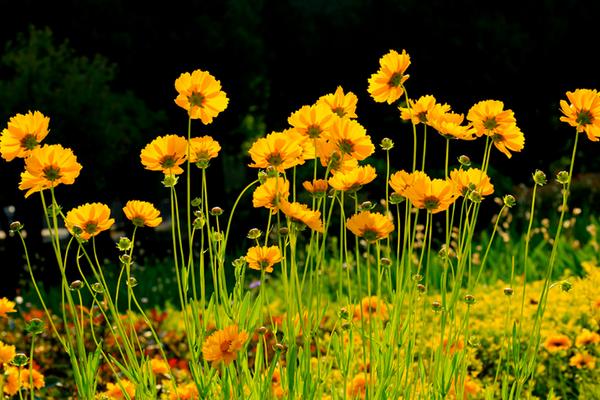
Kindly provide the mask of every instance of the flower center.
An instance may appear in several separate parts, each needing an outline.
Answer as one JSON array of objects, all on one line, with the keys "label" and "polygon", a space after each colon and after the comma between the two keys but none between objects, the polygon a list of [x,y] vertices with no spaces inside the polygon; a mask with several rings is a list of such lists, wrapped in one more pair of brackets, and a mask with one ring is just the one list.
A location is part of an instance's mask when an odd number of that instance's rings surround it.
[{"label": "flower center", "polygon": [[341,107],[336,107],[331,110],[340,117],[344,117],[346,114],[346,113],[343,107],[339,106]]},{"label": "flower center", "polygon": [[320,135],[322,131],[320,127],[317,125],[310,125],[307,129],[307,135],[311,138],[319,138]]},{"label": "flower center", "polygon": [[280,153],[278,152],[273,152],[275,153],[271,153],[266,159],[267,162],[271,165],[275,167],[276,167],[282,164],[283,163],[283,159]]},{"label": "flower center", "polygon": [[39,143],[37,140],[36,136],[32,134],[28,134],[21,139],[20,143],[22,147],[28,150],[31,150],[35,148]]},{"label": "flower center", "polygon": [[97,223],[93,222],[87,222],[84,227],[84,231],[89,234],[92,234],[96,232],[98,226]]},{"label": "flower center", "polygon": [[205,98],[202,94],[198,92],[193,92],[188,98],[189,101],[192,106],[203,107],[204,107],[204,102]]},{"label": "flower center", "polygon": [[436,209],[439,207],[440,203],[439,199],[433,196],[429,196],[431,197],[426,197],[424,200],[424,206],[427,210],[431,211]]},{"label": "flower center", "polygon": [[338,144],[339,149],[343,152],[341,153],[349,154],[353,152],[354,147],[354,143],[351,141],[347,139],[342,139]]},{"label": "flower center", "polygon": [[44,176],[47,180],[52,182],[53,181],[58,180],[61,176],[59,167],[49,166],[45,168],[44,167],[43,172]]},{"label": "flower center", "polygon": [[428,121],[427,118],[427,111],[423,111],[417,114],[417,118],[418,118],[420,122],[425,123]]},{"label": "flower center", "polygon": [[175,157],[172,155],[167,155],[163,157],[162,157],[160,161],[160,166],[166,169],[167,169],[171,168],[175,166]]},{"label": "flower center", "polygon": [[497,126],[498,128],[498,123],[495,118],[496,117],[488,117],[483,121],[483,125],[486,130],[494,130]]},{"label": "flower center", "polygon": [[[377,231],[370,229],[365,229],[363,236],[366,239],[364,240],[371,241],[369,242],[375,241],[378,239],[378,235]],[[371,305],[366,308],[368,309],[366,310],[370,310]]]},{"label": "flower center", "polygon": [[145,220],[143,217],[139,216],[135,216],[132,220],[132,222],[135,226],[139,227],[143,227],[145,224]]},{"label": "flower center", "polygon": [[581,110],[577,115],[576,122],[581,126],[592,124],[594,118],[590,111],[588,110]]},{"label": "flower center", "polygon": [[270,267],[270,263],[269,260],[265,259],[261,260],[258,263],[261,269],[265,269]]},{"label": "flower center", "polygon": [[229,352],[229,349],[231,345],[232,341],[228,339],[229,340],[225,340],[220,344],[219,348],[220,347],[221,352],[225,353]]},{"label": "flower center", "polygon": [[391,77],[388,82],[388,85],[391,87],[396,87],[400,85],[402,80],[403,74],[398,72],[395,72]]}]

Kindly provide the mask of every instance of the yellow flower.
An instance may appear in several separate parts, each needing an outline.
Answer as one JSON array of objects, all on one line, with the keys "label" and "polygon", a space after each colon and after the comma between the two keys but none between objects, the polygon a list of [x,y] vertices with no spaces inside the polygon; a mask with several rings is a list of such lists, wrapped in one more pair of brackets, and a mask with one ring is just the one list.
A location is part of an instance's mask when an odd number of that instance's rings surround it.
[{"label": "yellow flower", "polygon": [[205,341],[202,348],[203,355],[205,360],[211,362],[213,367],[216,367],[222,361],[226,366],[236,359],[238,353],[248,339],[248,334],[244,331],[238,331],[238,325],[231,325],[215,332],[208,337]]},{"label": "yellow flower", "polygon": [[301,107],[298,111],[292,113],[288,119],[288,122],[298,133],[311,139],[315,139],[320,138],[323,134],[328,132],[336,116],[330,108],[326,104],[317,104],[314,105]]},{"label": "yellow flower", "polygon": [[364,185],[374,180],[377,175],[374,168],[369,165],[364,166],[359,166],[347,172],[336,172],[328,181],[330,186],[337,190],[344,191],[357,191]]},{"label": "yellow flower", "polygon": [[596,362],[594,357],[587,353],[578,353],[570,358],[569,363],[570,366],[573,366],[579,369],[583,368],[587,368],[592,370],[596,367]]},{"label": "yellow flower", "polygon": [[169,367],[168,363],[164,360],[158,357],[157,357],[150,359],[150,366],[153,374],[158,375],[163,374],[167,374],[169,371]]},{"label": "yellow flower", "polygon": [[386,322],[389,318],[388,308],[387,304],[376,296],[371,296],[363,298],[359,306],[353,308],[353,321],[360,321],[361,319],[368,320],[372,318],[375,319],[379,319]]},{"label": "yellow flower", "polygon": [[185,384],[178,384],[176,389],[171,381],[167,381],[165,385],[169,391],[169,400],[196,400],[200,399],[198,390],[194,382],[190,382]]},{"label": "yellow flower", "polygon": [[428,113],[428,125],[432,126],[438,133],[445,137],[450,139],[473,140],[476,138],[476,133],[471,125],[462,125],[465,117],[461,114],[455,114],[457,113],[443,111],[441,107],[436,107]]},{"label": "yellow flower", "polygon": [[278,211],[280,204],[288,199],[289,195],[289,181],[286,180],[280,177],[273,177],[268,179],[253,192],[253,204],[254,208],[263,207],[269,208],[274,214]]},{"label": "yellow flower", "polygon": [[[33,381],[33,388],[38,389],[45,387],[45,379],[44,375],[37,370],[33,368],[31,376],[31,380]],[[21,380],[23,388],[30,389],[30,372],[29,368],[23,368],[21,371]]]},{"label": "yellow flower", "polygon": [[[135,386],[132,382],[126,379],[121,379],[117,384],[107,383],[107,390],[103,394],[107,396],[112,400],[122,400],[127,399],[134,400],[136,391]],[[127,396],[124,394],[127,393]]]},{"label": "yellow flower", "polygon": [[370,94],[376,102],[386,102],[390,104],[394,102],[400,98],[404,92],[403,84],[410,76],[404,73],[410,64],[410,57],[404,49],[401,54],[392,50],[380,59],[380,68],[377,73],[371,75],[369,82],[369,86],[368,90]]},{"label": "yellow flower", "polygon": [[199,137],[191,138],[189,145],[190,159],[188,160],[192,163],[196,163],[199,167],[204,168],[208,167],[210,159],[217,157],[222,146],[210,136]]},{"label": "yellow flower", "polygon": [[21,173],[21,181],[19,187],[22,190],[27,190],[25,197],[27,197],[33,193],[56,186],[61,183],[66,184],[73,184],[80,172],[82,167],[78,162],[71,149],[66,149],[59,145],[44,145],[44,146],[33,149],[25,161],[25,171]]},{"label": "yellow flower", "polygon": [[356,121],[351,119],[337,118],[333,124],[326,138],[344,155],[348,155],[357,160],[363,160],[369,156],[374,152],[375,148],[370,138],[366,133],[365,128]]},{"label": "yellow flower", "polygon": [[248,166],[258,168],[263,168],[272,167],[281,172],[287,169],[304,162],[302,157],[303,149],[293,137],[281,132],[273,132],[266,137],[258,139],[250,148],[249,153],[254,163]]},{"label": "yellow flower", "polygon": [[264,269],[267,272],[273,272],[273,265],[281,261],[282,258],[280,250],[277,246],[255,246],[248,249],[245,259],[250,269],[260,270]]},{"label": "yellow flower", "polygon": [[509,151],[515,151],[519,152],[524,148],[524,144],[525,140],[524,136],[520,129],[515,125],[495,134],[492,138],[495,147],[503,153],[510,159],[512,155]]},{"label": "yellow flower", "polygon": [[7,364],[11,362],[15,356],[16,354],[16,347],[13,345],[8,345],[0,341],[0,366],[3,364]]},{"label": "yellow flower", "polygon": [[370,376],[368,373],[361,372],[354,376],[347,388],[347,394],[350,399],[365,399],[366,395],[367,387],[371,385]]},{"label": "yellow flower", "polygon": [[303,182],[303,186],[308,192],[317,197],[323,196],[327,191],[329,187],[327,182],[323,179],[315,179],[317,180]]},{"label": "yellow flower", "polygon": [[402,170],[395,173],[390,176],[389,184],[396,193],[401,196],[406,197],[405,193],[407,188],[411,186],[416,179],[426,177],[425,173],[421,171],[417,171],[410,173]]},{"label": "yellow flower", "polygon": [[321,96],[317,102],[317,104],[324,104],[328,106],[332,112],[336,114],[340,117],[351,118],[357,118],[356,111],[358,98],[354,93],[350,92],[345,94],[341,86],[338,86],[335,93]]},{"label": "yellow flower", "polygon": [[26,115],[18,114],[10,118],[7,128],[3,129],[0,139],[0,155],[7,161],[11,161],[17,157],[24,158],[28,156],[33,149],[39,147],[40,142],[47,136],[48,132],[49,118],[38,111],[33,112],[29,111]]},{"label": "yellow flower", "polygon": [[319,139],[317,143],[317,154],[323,167],[328,167],[332,173],[341,172],[347,172],[357,167],[359,161],[346,154],[342,154],[334,143],[327,140],[323,140]]},{"label": "yellow flower", "polygon": [[597,332],[593,332],[586,329],[584,329],[576,338],[575,343],[577,347],[581,347],[600,343],[600,336]]},{"label": "yellow flower", "polygon": [[5,297],[1,298],[0,299],[0,317],[7,317],[7,313],[12,313],[16,312],[15,308],[15,302],[9,300]]},{"label": "yellow flower", "polygon": [[429,211],[433,213],[437,213],[446,210],[455,201],[455,196],[452,183],[446,180],[438,179],[431,180],[427,175],[419,175],[414,181],[412,185],[405,190],[405,196],[412,202],[415,207]]},{"label": "yellow flower", "polygon": [[572,343],[570,339],[565,335],[559,334],[550,336],[546,339],[544,343],[544,347],[550,352],[556,352],[562,350],[566,350],[570,348]]},{"label": "yellow flower", "polygon": [[69,211],[66,215],[65,221],[65,225],[69,232],[75,236],[77,236],[84,240],[88,240],[92,237],[97,235],[103,231],[108,230],[114,223],[114,219],[110,218],[110,210],[107,205],[100,203],[87,203]]},{"label": "yellow flower", "polygon": [[437,104],[434,95],[426,95],[420,97],[416,102],[409,99],[408,107],[399,107],[402,120],[412,120],[412,124],[428,123],[428,113],[435,109],[439,109],[442,113],[446,113],[450,111],[450,106],[446,104]]},{"label": "yellow flower", "polygon": [[195,119],[199,119],[205,124],[211,123],[218,114],[226,109],[229,101],[225,92],[222,91],[220,82],[213,77],[210,73],[200,70],[196,70],[191,73],[183,73],[175,82],[175,87],[178,93],[175,103],[188,111],[190,118]]},{"label": "yellow flower", "polygon": [[600,141],[600,96],[596,90],[584,89],[578,89],[573,92],[567,92],[566,94],[570,104],[563,100],[560,101],[560,107],[564,116],[560,117],[561,121],[566,122],[570,125],[576,127],[578,132],[585,132],[589,140],[594,141]]},{"label": "yellow flower", "polygon": [[172,135],[158,137],[148,144],[140,153],[141,162],[147,170],[160,171],[167,175],[172,175],[183,174],[183,169],[179,166],[186,160],[187,154],[187,140],[180,136]]},{"label": "yellow flower", "polygon": [[300,222],[307,226],[311,229],[318,232],[323,232],[323,227],[320,212],[309,209],[307,205],[295,202],[290,203],[286,201],[281,203],[281,211],[294,222]]},{"label": "yellow flower", "polygon": [[136,226],[141,227],[145,226],[152,227],[156,227],[162,222],[162,218],[160,217],[160,213],[151,203],[137,200],[129,200],[123,210],[128,220],[129,219]]},{"label": "yellow flower", "polygon": [[347,228],[354,234],[359,237],[361,237],[370,242],[374,242],[381,239],[385,238],[395,230],[394,225],[389,218],[379,213],[373,213],[369,211],[363,211],[347,219]]},{"label": "yellow flower", "polygon": [[467,120],[471,121],[476,132],[477,136],[487,135],[492,137],[497,133],[516,125],[516,120],[512,110],[504,110],[504,106],[503,102],[495,100],[487,100],[476,103],[474,106],[472,106],[467,115]]},{"label": "yellow flower", "polygon": [[28,367],[24,368],[18,368],[10,365],[4,372],[4,392],[10,396],[14,396],[19,390],[21,388],[30,389],[30,380],[33,381],[34,388],[39,389],[45,386],[45,382],[44,375],[34,369],[30,379],[30,372]]},{"label": "yellow flower", "polygon": [[464,196],[473,190],[483,197],[491,194],[494,192],[494,188],[490,181],[489,175],[477,168],[469,168],[468,170],[456,169],[450,172],[450,178],[454,185],[456,196]]}]

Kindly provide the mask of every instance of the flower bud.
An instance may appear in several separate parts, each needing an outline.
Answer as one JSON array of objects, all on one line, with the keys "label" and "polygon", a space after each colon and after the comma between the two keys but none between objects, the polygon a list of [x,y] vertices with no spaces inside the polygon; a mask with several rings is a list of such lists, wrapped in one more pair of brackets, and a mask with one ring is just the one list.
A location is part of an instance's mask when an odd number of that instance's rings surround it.
[{"label": "flower bud", "polygon": [[420,293],[424,293],[426,290],[426,289],[425,285],[421,284],[417,284],[417,289]]},{"label": "flower bud", "polygon": [[349,315],[350,315],[348,310],[346,307],[342,307],[339,311],[338,316],[339,314],[340,319],[347,320],[349,319]]},{"label": "flower bud", "polygon": [[132,276],[127,280],[127,287],[128,285],[131,289],[132,288],[138,285],[138,282],[136,278]]},{"label": "flower bud", "polygon": [[383,138],[380,143],[380,147],[384,150],[387,151],[391,150],[394,146],[394,141],[393,143],[392,139],[385,137],[387,138]]},{"label": "flower bud", "polygon": [[202,202],[201,198],[197,197],[191,200],[191,206],[196,207],[200,207],[202,203]]},{"label": "flower bud", "polygon": [[475,303],[475,297],[473,295],[469,294],[468,294],[464,296],[464,302],[469,305],[471,305]]},{"label": "flower bud", "polygon": [[565,292],[569,292],[572,289],[573,285],[568,281],[562,281],[560,284],[561,290]]},{"label": "flower bud", "polygon": [[262,235],[262,231],[257,228],[251,228],[248,232],[247,237],[248,239],[255,240],[261,237]]},{"label": "flower bud", "polygon": [[122,264],[127,265],[131,263],[132,259],[130,255],[128,254],[121,254],[123,255],[119,256],[119,259]]},{"label": "flower bud", "polygon": [[261,170],[259,170],[257,177],[258,180],[260,184],[264,184],[266,181],[268,177],[266,172]]},{"label": "flower bud", "polygon": [[465,155],[462,155],[458,157],[458,161],[461,165],[465,167],[469,167],[471,165],[471,161],[469,157]]},{"label": "flower bud", "polygon": [[220,207],[216,206],[212,208],[211,207],[210,214],[214,216],[219,216],[223,214],[223,209]]},{"label": "flower bud", "polygon": [[480,203],[482,200],[483,199],[481,195],[477,190],[474,190],[469,193],[469,198],[472,202],[476,203]]},{"label": "flower bud", "polygon": [[12,361],[12,363],[14,366],[21,367],[26,365],[29,361],[29,359],[27,355],[23,353],[17,353],[14,357]]},{"label": "flower bud", "polygon": [[268,328],[264,326],[262,326],[258,328],[258,332],[260,335],[264,335],[268,332]]},{"label": "flower bud", "polygon": [[394,192],[390,194],[390,196],[389,200],[390,204],[398,204],[404,201],[405,199],[403,196],[395,192]]},{"label": "flower bud", "polygon": [[165,187],[173,187],[177,184],[178,180],[178,177],[175,175],[165,175],[164,179],[162,182]]},{"label": "flower bud", "polygon": [[79,290],[84,287],[84,283],[80,280],[73,280],[75,281],[71,282],[69,286],[70,290]]},{"label": "flower bud", "polygon": [[132,243],[127,237],[121,237],[117,243],[117,248],[121,251],[127,251],[131,249]]},{"label": "flower bud", "polygon": [[374,208],[374,204],[370,201],[363,201],[365,202],[361,203],[359,207],[360,211],[369,211]]},{"label": "flower bud", "polygon": [[25,328],[27,332],[33,335],[37,335],[43,333],[44,331],[44,324],[42,320],[38,318],[32,318],[27,324]]},{"label": "flower bud", "polygon": [[268,166],[265,171],[266,171],[267,177],[273,178],[274,177],[278,177],[279,174],[276,168],[272,166]]},{"label": "flower bud", "polygon": [[504,196],[503,201],[504,205],[509,208],[513,207],[516,203],[516,200],[514,196],[509,194]]},{"label": "flower bud", "polygon": [[197,218],[196,217],[192,223],[193,228],[196,229],[202,229],[205,223],[205,221],[204,217],[200,214]]},{"label": "flower bud", "polygon": [[563,185],[566,185],[569,181],[570,178],[568,172],[567,172],[563,170],[557,173],[556,178],[557,182],[558,182]]},{"label": "flower bud", "polygon": [[440,312],[442,310],[442,306],[440,302],[438,301],[433,301],[431,305],[433,311],[436,312]]},{"label": "flower bud", "polygon": [[104,292],[104,288],[100,282],[96,282],[91,285],[91,288],[94,292],[99,293],[99,294]]},{"label": "flower bud", "polygon": [[285,350],[285,346],[284,345],[280,343],[276,343],[274,346],[274,350],[277,352],[283,352]]},{"label": "flower bud", "polygon": [[533,179],[536,185],[542,186],[546,184],[547,182],[546,174],[542,171],[540,170],[536,170],[533,175]]},{"label": "flower bud", "polygon": [[504,294],[507,296],[512,296],[514,292],[514,290],[510,287],[505,287],[503,290]]},{"label": "flower bud", "polygon": [[419,274],[416,274],[412,276],[413,281],[418,282],[420,282],[423,278],[423,276]]},{"label": "flower bud", "polygon": [[23,225],[21,222],[17,221],[12,221],[14,222],[10,223],[9,228],[10,232],[14,233],[18,232],[23,229]]},{"label": "flower bud", "polygon": [[387,267],[388,267],[392,264],[392,260],[386,257],[382,257],[380,261],[382,266]]},{"label": "flower bud", "polygon": [[242,256],[232,261],[232,264],[234,268],[241,268],[245,266],[247,262],[245,258],[245,257]]},{"label": "flower bud", "polygon": [[283,227],[279,228],[278,232],[280,236],[287,236],[289,233],[289,229],[286,227]]}]

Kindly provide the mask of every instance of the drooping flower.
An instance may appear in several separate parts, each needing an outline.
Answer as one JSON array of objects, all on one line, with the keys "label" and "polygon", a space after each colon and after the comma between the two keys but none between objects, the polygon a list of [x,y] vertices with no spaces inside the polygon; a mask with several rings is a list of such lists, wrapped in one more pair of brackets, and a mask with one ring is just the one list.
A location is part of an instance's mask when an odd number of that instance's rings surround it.
[{"label": "drooping flower", "polygon": [[7,161],[11,161],[16,157],[24,158],[28,156],[33,149],[39,147],[41,141],[47,136],[48,132],[49,118],[38,111],[30,112],[26,114],[17,114],[9,119],[7,128],[3,129],[0,138],[0,155]]},{"label": "drooping flower", "polygon": [[248,249],[245,259],[248,264],[248,268],[258,270],[265,270],[265,272],[273,272],[273,265],[281,261],[282,258],[280,249],[276,246],[255,246]]},{"label": "drooping flower", "polygon": [[317,104],[324,104],[328,106],[332,112],[336,114],[340,117],[349,118],[357,118],[356,111],[358,98],[354,93],[350,92],[344,94],[344,89],[340,86],[338,86],[335,92],[336,93],[323,95],[318,99]]},{"label": "drooping flower", "polygon": [[15,308],[15,302],[9,300],[5,297],[1,298],[0,299],[0,317],[7,317],[7,314],[16,312]]},{"label": "drooping flower", "polygon": [[320,212],[311,210],[307,205],[296,202],[286,202],[281,203],[280,208],[283,213],[294,222],[303,224],[307,226],[311,229],[318,232],[323,232],[323,226]]},{"label": "drooping flower", "polygon": [[123,400],[127,399],[134,400],[136,392],[135,388],[135,384],[130,381],[126,379],[120,379],[117,384],[110,382],[107,383],[107,390],[103,394],[108,397],[112,400]]},{"label": "drooping flower", "polygon": [[572,343],[568,336],[561,334],[552,335],[547,338],[544,343],[544,347],[547,351],[552,352],[556,352],[562,350],[566,350],[570,348]]},{"label": "drooping flower", "polygon": [[396,172],[390,176],[389,184],[395,192],[397,194],[401,196],[406,197],[405,193],[407,188],[412,185],[415,180],[419,177],[426,177],[425,173],[421,171],[417,171],[410,173],[401,169],[400,171]]},{"label": "drooping flower", "polygon": [[302,153],[303,155],[303,149],[293,137],[281,132],[273,132],[265,138],[261,138],[256,141],[249,150],[249,154],[254,162],[250,167],[259,168],[266,168],[271,167],[275,168],[278,172],[282,172],[286,169],[290,168],[303,162]]},{"label": "drooping flower", "polygon": [[408,107],[399,107],[402,120],[411,120],[414,125],[421,123],[425,124],[428,123],[428,113],[435,109],[439,109],[441,112],[445,113],[450,111],[450,106],[447,104],[437,104],[434,95],[423,95],[416,102],[409,99]]},{"label": "drooping flower", "polygon": [[428,114],[428,125],[432,126],[439,134],[449,139],[472,140],[476,139],[476,133],[474,129],[471,125],[463,125],[464,119],[464,115],[445,111],[440,107],[434,107]]},{"label": "drooping flower", "polygon": [[377,73],[371,75],[369,79],[369,86],[368,90],[370,94],[376,102],[386,102],[390,104],[394,102],[400,98],[404,92],[403,85],[410,75],[404,73],[410,64],[410,57],[404,49],[400,55],[396,50],[392,50],[379,60],[380,68]]},{"label": "drooping flower", "polygon": [[323,134],[328,132],[332,124],[337,117],[329,107],[325,104],[320,104],[319,103],[309,106],[305,105],[290,115],[288,122],[294,129],[294,130],[310,139],[316,139],[322,137]]},{"label": "drooping flower", "polygon": [[66,149],[59,145],[44,145],[44,146],[33,149],[25,161],[25,171],[21,173],[21,181],[19,187],[22,190],[27,190],[25,197],[27,197],[33,193],[56,186],[61,183],[66,184],[73,184],[80,172],[82,167],[78,162],[71,149]]},{"label": "drooping flower", "polygon": [[355,120],[342,118],[337,118],[334,122],[329,132],[325,137],[335,146],[340,153],[347,155],[358,160],[364,160],[374,152],[375,148],[369,135],[367,135],[365,128]]},{"label": "drooping flower", "polygon": [[394,225],[389,218],[379,213],[375,213],[368,211],[363,211],[347,219],[347,228],[355,235],[363,238],[369,242],[373,242],[387,237],[390,233],[394,231]]},{"label": "drooping flower", "polygon": [[11,362],[12,361],[16,354],[16,348],[14,345],[10,345],[6,344],[1,341],[0,342],[0,366],[3,364],[7,364]]},{"label": "drooping flower", "polygon": [[205,124],[210,124],[216,116],[227,108],[229,101],[225,92],[222,91],[220,82],[213,77],[210,73],[200,70],[194,70],[191,74],[186,72],[180,75],[175,82],[175,87],[178,93],[175,103],[188,111],[190,118],[195,119],[199,119]]},{"label": "drooping flower", "polygon": [[204,168],[208,167],[210,160],[217,157],[221,147],[219,143],[210,136],[204,136],[200,137],[195,137],[190,139],[189,146],[190,159],[188,160],[192,163],[196,163],[200,168]]},{"label": "drooping flower", "polygon": [[368,164],[364,166],[359,166],[347,172],[336,172],[328,181],[329,185],[336,190],[345,191],[355,191],[360,189],[364,185],[374,180],[377,176],[374,168]]},{"label": "drooping flower", "polygon": [[223,362],[226,366],[236,359],[239,352],[249,338],[248,333],[242,330],[240,332],[237,325],[231,325],[215,332],[206,339],[202,347],[202,352],[205,360],[212,363],[212,367],[217,367],[219,363]]},{"label": "drooping flower", "polygon": [[286,180],[280,177],[273,177],[267,179],[263,184],[256,188],[253,194],[253,205],[255,208],[264,207],[269,208],[273,214],[277,212],[282,202],[287,200],[289,196],[289,181]]},{"label": "drooping flower", "polygon": [[77,236],[84,240],[88,240],[102,232],[109,229],[115,222],[113,218],[110,218],[110,210],[107,205],[100,203],[87,203],[71,210],[66,214],[65,221],[65,225],[67,229],[72,235]]},{"label": "drooping flower", "polygon": [[448,209],[455,199],[455,195],[453,189],[453,185],[449,180],[435,179],[431,179],[426,175],[419,175],[410,186],[406,188],[405,195],[412,203],[415,207],[429,211],[432,213],[437,213]]},{"label": "drooping flower", "polygon": [[494,192],[494,188],[490,181],[489,175],[477,168],[469,168],[468,170],[456,169],[450,172],[450,180],[454,183],[455,193],[459,196],[465,196],[470,192],[475,191],[482,197],[488,196]]},{"label": "drooping flower", "polygon": [[578,89],[573,92],[567,92],[566,94],[570,103],[564,100],[560,100],[560,107],[564,116],[560,117],[560,120],[569,124],[577,128],[577,132],[585,132],[590,141],[600,141],[600,95],[596,90],[584,89]]},{"label": "drooping flower", "polygon": [[594,357],[587,353],[578,353],[570,358],[569,363],[570,366],[573,366],[579,369],[586,368],[592,370],[596,367],[596,361]]},{"label": "drooping flower", "polygon": [[123,211],[128,219],[137,227],[142,227],[146,226],[151,227],[156,227],[162,222],[162,218],[160,217],[160,213],[150,202],[135,200],[131,200],[127,202],[125,207],[123,207]]},{"label": "drooping flower", "polygon": [[141,162],[147,170],[161,171],[166,175],[172,175],[183,174],[183,169],[179,166],[185,162],[187,155],[187,140],[181,136],[175,135],[168,135],[158,137],[148,144],[141,152],[140,156]]}]

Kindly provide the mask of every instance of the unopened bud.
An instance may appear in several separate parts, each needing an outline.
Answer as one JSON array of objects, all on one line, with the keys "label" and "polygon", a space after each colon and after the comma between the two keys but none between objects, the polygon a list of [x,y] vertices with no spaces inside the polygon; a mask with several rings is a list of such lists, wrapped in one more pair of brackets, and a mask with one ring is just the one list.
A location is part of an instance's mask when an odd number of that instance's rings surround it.
[{"label": "unopened bud", "polygon": [[200,214],[201,215],[196,218],[195,218],[192,224],[195,229],[202,229],[205,223],[205,221],[204,217]]},{"label": "unopened bud", "polygon": [[234,268],[240,268],[244,267],[247,263],[246,259],[242,256],[232,261],[232,266],[233,264]]},{"label": "unopened bud", "polygon": [[420,282],[423,278],[423,276],[419,274],[415,274],[414,276],[413,274],[412,280],[416,282]]},{"label": "unopened bud", "polygon": [[200,207],[202,203],[202,202],[201,198],[197,197],[191,201],[191,206],[196,207]]},{"label": "unopened bud", "polygon": [[266,172],[261,170],[260,170],[257,177],[260,184],[264,184],[266,181],[268,177]]},{"label": "unopened bud", "polygon": [[261,237],[262,235],[262,231],[257,228],[251,228],[248,232],[247,237],[248,239],[255,240]]},{"label": "unopened bud", "polygon": [[458,161],[461,165],[465,167],[469,167],[471,165],[471,161],[469,157],[465,155],[462,155],[458,157]]},{"label": "unopened bud", "polygon": [[347,320],[349,319],[349,312],[347,308],[346,307],[342,307],[339,311],[339,315],[340,319]]},{"label": "unopened bud", "polygon": [[464,302],[469,305],[471,305],[475,303],[475,297],[473,295],[469,294],[468,294],[464,296]]},{"label": "unopened bud", "polygon": [[482,197],[480,193],[476,190],[474,190],[469,193],[469,198],[472,202],[476,203],[480,203],[482,201]]},{"label": "unopened bud", "polygon": [[417,284],[417,289],[420,293],[424,293],[426,290],[426,289],[425,285],[421,284]]},{"label": "unopened bud", "polygon": [[84,283],[80,280],[74,280],[74,281],[70,283],[69,288],[72,290],[79,290],[84,287]]},{"label": "unopened bud", "polygon": [[138,282],[136,278],[132,276],[127,281],[127,287],[128,285],[131,289],[132,288],[138,285]]},{"label": "unopened bud", "polygon": [[173,187],[177,184],[178,180],[178,177],[175,175],[165,175],[165,176],[162,182],[165,187]]},{"label": "unopened bud", "polygon": [[264,327],[266,326],[262,326],[258,328],[258,332],[260,335],[264,335],[268,332],[268,328]]},{"label": "unopened bud", "polygon": [[504,196],[503,201],[504,205],[509,208],[513,207],[516,203],[516,200],[514,196],[509,194]]},{"label": "unopened bud", "polygon": [[104,288],[100,282],[96,282],[91,285],[92,290],[97,293],[102,293],[104,292]]},{"label": "unopened bud", "polygon": [[279,228],[278,232],[280,236],[287,236],[289,233],[289,229],[286,227],[283,227]]},{"label": "unopened bud", "polygon": [[285,350],[285,346],[284,345],[280,343],[276,343],[274,346],[274,350],[277,352],[283,352]]},{"label": "unopened bud", "polygon": [[433,301],[431,305],[433,311],[436,312],[440,312],[442,310],[442,306],[440,302],[438,301]]},{"label": "unopened bud", "polygon": [[22,223],[18,221],[13,221],[15,222],[10,223],[9,227],[10,231],[11,232],[15,233],[20,231],[23,227],[23,225]]},{"label": "unopened bud", "polygon": [[273,177],[277,177],[279,174],[276,168],[272,166],[268,166],[265,171],[266,171],[267,176],[271,178]]},{"label": "unopened bud", "polygon": [[15,366],[20,367],[24,366],[28,363],[29,359],[27,355],[23,353],[17,353],[14,357],[12,361],[12,364]]},{"label": "unopened bud", "polygon": [[130,264],[132,259],[130,255],[128,254],[121,254],[123,255],[119,256],[119,260],[120,260],[122,264],[126,265]]},{"label": "unopened bud", "polygon": [[380,261],[381,261],[381,265],[385,267],[389,267],[392,263],[392,260],[386,257],[382,257]]},{"label": "unopened bud", "polygon": [[503,290],[504,294],[507,296],[512,296],[514,292],[514,290],[510,287],[505,287]]},{"label": "unopened bud", "polygon": [[26,328],[25,328],[27,332],[33,335],[37,335],[43,333],[44,331],[44,324],[42,320],[38,318],[33,318],[27,323]]},{"label": "unopened bud", "polygon": [[370,211],[372,208],[373,210],[374,204],[370,201],[363,201],[365,202],[361,203],[359,207],[360,211]]},{"label": "unopened bud", "polygon": [[546,175],[543,171],[539,170],[536,170],[533,175],[533,179],[536,185],[542,186],[546,184],[547,182]]},{"label": "unopened bud", "polygon": [[405,199],[403,196],[398,193],[394,192],[390,195],[390,196],[389,200],[390,204],[398,204],[404,201]]},{"label": "unopened bud", "polygon": [[223,209],[220,207],[216,206],[212,208],[211,207],[210,214],[214,216],[219,216],[223,214]]},{"label": "unopened bud", "polygon": [[572,289],[573,285],[568,281],[562,281],[560,285],[562,291],[567,292],[568,292]]},{"label": "unopened bud", "polygon": [[558,182],[563,185],[566,185],[569,181],[569,173],[563,170],[557,173],[556,178],[557,182]]},{"label": "unopened bud", "polygon": [[391,150],[394,146],[394,142],[389,138],[385,137],[387,138],[383,138],[380,143],[380,146],[383,150],[387,151]]},{"label": "unopened bud", "polygon": [[121,237],[117,243],[117,248],[121,251],[127,251],[131,249],[132,243],[130,239],[126,237]]}]

